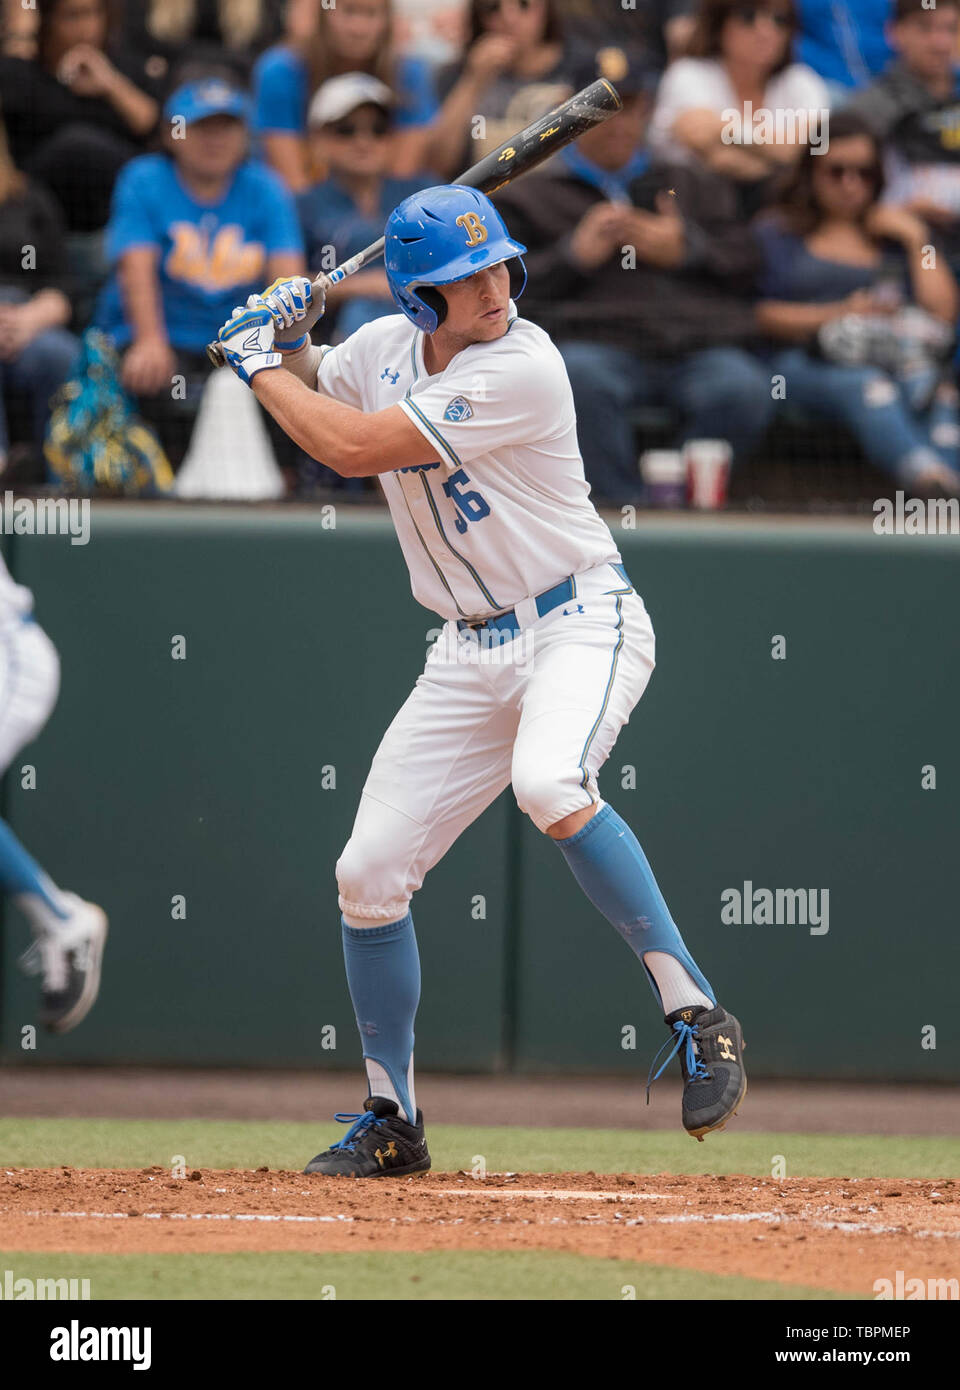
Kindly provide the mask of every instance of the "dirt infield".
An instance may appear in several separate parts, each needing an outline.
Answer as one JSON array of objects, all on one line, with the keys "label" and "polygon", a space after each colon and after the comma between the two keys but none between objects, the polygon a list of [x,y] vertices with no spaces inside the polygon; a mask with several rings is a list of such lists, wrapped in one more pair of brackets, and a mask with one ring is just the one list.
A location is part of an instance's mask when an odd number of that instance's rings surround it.
[{"label": "dirt infield", "polygon": [[879,1278],[956,1279],[960,1260],[960,1183],[955,1181],[796,1179],[559,1174],[491,1174],[481,1181],[466,1173],[435,1173],[408,1179],[359,1182],[276,1171],[194,1170],[175,1180],[165,1168],[136,1170],[6,1169],[0,1172],[0,1221],[6,1248],[84,1253],[174,1253],[300,1251],[552,1250],[650,1262],[707,1272],[742,1275],[872,1297]]}]

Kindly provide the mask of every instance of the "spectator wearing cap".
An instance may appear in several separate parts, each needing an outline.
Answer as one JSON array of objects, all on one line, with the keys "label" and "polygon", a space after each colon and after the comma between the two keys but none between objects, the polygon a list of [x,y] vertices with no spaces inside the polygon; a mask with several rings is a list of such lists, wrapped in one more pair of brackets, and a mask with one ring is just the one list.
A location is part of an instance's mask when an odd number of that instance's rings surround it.
[{"label": "spectator wearing cap", "polygon": [[31,58],[0,56],[0,85],[10,146],[17,166],[51,188],[64,211],[70,231],[89,232],[102,228],[107,218],[113,185],[121,166],[145,147],[156,126],[159,112],[155,86],[146,75],[143,59],[110,41],[111,8],[105,0],[40,0],[36,55]]},{"label": "spectator wearing cap", "polygon": [[949,257],[955,271],[960,270],[960,86],[957,63],[960,34],[960,3],[956,0],[937,0],[936,8],[927,8],[921,0],[896,0],[888,32],[896,57],[890,68],[850,102],[850,109],[868,121],[878,138],[885,143],[886,201],[901,205],[930,224]]},{"label": "spectator wearing cap", "polygon": [[256,63],[253,78],[255,105],[254,125],[264,157],[296,194],[306,190],[312,182],[307,137],[307,119],[310,96],[332,77],[362,70],[380,80],[394,94],[393,129],[390,139],[390,168],[395,175],[404,177],[426,166],[437,102],[430,64],[421,57],[395,51],[391,0],[338,0],[334,6],[319,0],[301,0],[288,11],[288,32],[285,41],[267,50]]},{"label": "spectator wearing cap", "polygon": [[744,207],[753,210],[773,197],[808,142],[822,139],[829,103],[826,85],[812,69],[792,61],[792,44],[797,22],[793,0],[702,0],[686,56],[678,59],[664,72],[648,136],[654,157],[665,162],[693,162],[741,183]]},{"label": "spectator wearing cap", "polygon": [[293,198],[274,172],[247,157],[247,100],[240,90],[219,76],[186,83],[172,93],[165,106],[164,152],[133,159],[118,179],[107,235],[112,275],[98,302],[94,320],[123,351],[122,378],[128,389],[140,398],[145,417],[155,419],[172,464],[177,465],[187,444],[168,420],[174,375],[201,386],[208,368],[204,348],[238,303],[273,279],[303,273],[305,266],[302,238]]},{"label": "spectator wearing cap", "polygon": [[[309,111],[309,125],[315,165],[325,168],[327,176],[298,198],[298,207],[306,241],[309,270],[313,276],[340,263],[380,237],[390,212],[405,198],[430,182],[429,177],[398,178],[388,174],[389,146],[393,101],[389,88],[367,73],[351,73],[329,79],[315,94]],[[346,338],[364,323],[395,311],[383,267],[372,267],[350,277],[328,294],[326,322],[335,316],[335,338]]]},{"label": "spectator wearing cap", "polygon": [[564,36],[557,0],[470,0],[466,47],[462,59],[440,71],[437,84],[444,102],[436,119],[429,161],[444,177],[453,178],[574,91],[572,68],[578,54]]},{"label": "spectator wearing cap", "polygon": [[640,485],[632,411],[643,406],[669,406],[677,416],[677,445],[691,438],[725,438],[733,447],[735,461],[745,458],[764,434],[771,414],[769,376],[748,349],[757,337],[750,295],[760,264],[759,248],[739,219],[730,181],[698,165],[652,167],[641,145],[651,105],[647,74],[631,65],[618,83],[624,109],[553,158],[542,171],[508,185],[495,196],[513,235],[528,247],[524,313],[550,331],[563,356],[573,389],[586,474],[596,497],[617,504],[638,500]]}]

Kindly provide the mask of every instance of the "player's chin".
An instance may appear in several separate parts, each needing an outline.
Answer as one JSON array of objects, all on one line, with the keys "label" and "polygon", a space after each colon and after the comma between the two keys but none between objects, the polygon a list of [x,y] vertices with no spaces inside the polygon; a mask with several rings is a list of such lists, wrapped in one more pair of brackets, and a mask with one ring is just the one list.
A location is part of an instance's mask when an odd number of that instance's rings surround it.
[{"label": "player's chin", "polygon": [[507,324],[507,311],[505,307],[491,311],[480,316],[477,324],[478,332],[482,334],[484,340],[491,340],[500,336],[505,332]]}]

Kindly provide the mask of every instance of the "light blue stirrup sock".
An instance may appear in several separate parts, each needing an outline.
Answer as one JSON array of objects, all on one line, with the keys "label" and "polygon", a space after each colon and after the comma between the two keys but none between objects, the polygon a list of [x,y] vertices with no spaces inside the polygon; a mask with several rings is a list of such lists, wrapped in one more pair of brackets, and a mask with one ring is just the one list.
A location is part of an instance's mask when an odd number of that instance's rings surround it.
[{"label": "light blue stirrup sock", "polygon": [[606,804],[574,835],[556,842],[585,894],[621,935],[641,961],[659,1004],[661,997],[654,978],[643,960],[644,953],[652,951],[665,952],[680,961],[696,985],[715,1004],[716,996],[687,949],[666,905],[644,853],[632,830],[611,806]]},{"label": "light blue stirrup sock", "polygon": [[364,1059],[377,1064],[386,1075],[405,1117],[413,1124],[416,1120],[415,1098],[412,1094],[412,1061],[414,1041],[414,1022],[420,995],[421,974],[418,950],[412,917],[409,912],[405,917],[393,923],[366,928],[355,928],[342,921],[342,938],[348,984],[362,1043]]}]

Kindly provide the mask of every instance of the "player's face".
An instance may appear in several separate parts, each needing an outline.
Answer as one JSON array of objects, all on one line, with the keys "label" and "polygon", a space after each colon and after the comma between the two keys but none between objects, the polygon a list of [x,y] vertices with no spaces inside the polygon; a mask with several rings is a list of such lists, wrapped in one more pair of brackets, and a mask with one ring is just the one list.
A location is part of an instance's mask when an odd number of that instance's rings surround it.
[{"label": "player's face", "polygon": [[484,31],[512,38],[520,45],[529,45],[541,42],[546,27],[547,11],[545,0],[477,0],[478,14]]},{"label": "player's face", "polygon": [[496,340],[506,332],[509,302],[509,272],[505,263],[479,271],[467,279],[440,287],[447,304],[447,313],[442,326],[447,337],[468,342],[483,342]]},{"label": "player's face", "polygon": [[182,139],[172,142],[173,153],[178,162],[195,175],[209,178],[226,176],[242,161],[246,150],[247,132],[243,122],[234,117],[223,115],[213,115],[189,124]]},{"label": "player's face", "polygon": [[956,56],[960,31],[960,13],[952,4],[915,14],[890,28],[894,46],[899,52],[906,67],[920,79],[933,80],[950,74]]}]

